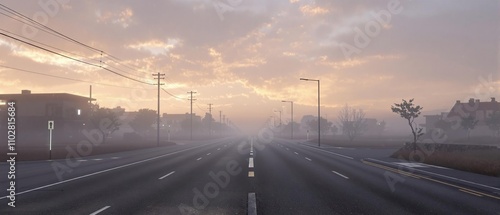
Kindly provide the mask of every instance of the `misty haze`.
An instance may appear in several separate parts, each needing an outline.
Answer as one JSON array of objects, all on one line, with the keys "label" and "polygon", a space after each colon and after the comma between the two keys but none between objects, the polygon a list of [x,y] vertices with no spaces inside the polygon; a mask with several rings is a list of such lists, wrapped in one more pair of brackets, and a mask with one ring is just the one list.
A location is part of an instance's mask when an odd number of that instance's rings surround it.
[{"label": "misty haze", "polygon": [[230,0],[74,1],[51,0],[29,1],[0,0],[0,191],[0,214],[307,214],[500,214],[500,11],[500,2],[493,0],[386,0],[368,1],[312,0]]}]

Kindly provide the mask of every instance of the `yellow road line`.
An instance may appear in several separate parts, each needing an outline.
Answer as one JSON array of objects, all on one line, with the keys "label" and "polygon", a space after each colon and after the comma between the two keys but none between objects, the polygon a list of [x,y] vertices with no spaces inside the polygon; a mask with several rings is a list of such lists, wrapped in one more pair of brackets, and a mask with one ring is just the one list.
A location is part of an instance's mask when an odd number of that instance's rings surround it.
[{"label": "yellow road line", "polygon": [[460,191],[473,195],[480,197],[481,197],[483,196],[474,192],[470,192],[462,189],[459,189]]},{"label": "yellow road line", "polygon": [[416,175],[413,173],[404,172],[394,168],[385,166],[371,162],[362,160],[362,162],[367,165],[373,166],[403,175],[408,176],[410,176],[416,178],[422,178],[431,181],[454,187],[463,192],[464,192],[477,196],[482,197],[480,196],[485,196],[500,200],[500,197],[488,194],[478,191],[470,189],[457,185],[452,184],[435,179],[424,176],[418,175]]}]

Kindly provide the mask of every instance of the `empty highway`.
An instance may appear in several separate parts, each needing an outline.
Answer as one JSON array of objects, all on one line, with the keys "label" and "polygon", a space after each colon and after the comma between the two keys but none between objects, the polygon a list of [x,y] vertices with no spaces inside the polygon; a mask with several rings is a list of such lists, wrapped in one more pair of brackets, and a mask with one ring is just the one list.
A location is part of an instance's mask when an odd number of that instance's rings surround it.
[{"label": "empty highway", "polygon": [[[264,143],[256,138],[240,137],[193,143],[175,146],[116,153],[72,160],[77,164],[58,178],[53,168],[55,163],[65,164],[66,160],[27,162],[17,163],[16,208],[9,207],[6,191],[1,199],[0,214],[497,214],[500,210],[500,196],[495,193],[466,187],[411,173],[399,173],[396,169],[373,162],[367,158],[354,157],[308,146],[292,141],[276,139],[269,143]],[[0,185],[4,190],[8,186],[3,178]],[[2,173],[8,167],[2,162]]]}]

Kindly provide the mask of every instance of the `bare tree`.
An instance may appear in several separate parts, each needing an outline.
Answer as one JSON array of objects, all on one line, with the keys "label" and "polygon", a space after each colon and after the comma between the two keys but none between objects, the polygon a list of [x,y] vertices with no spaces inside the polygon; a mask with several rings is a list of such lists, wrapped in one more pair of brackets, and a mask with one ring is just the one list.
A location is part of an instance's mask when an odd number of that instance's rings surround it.
[{"label": "bare tree", "polygon": [[339,125],[342,129],[343,134],[345,134],[349,139],[352,142],[355,137],[361,136],[365,126],[365,114],[362,109],[357,110],[353,108],[346,104],[345,107],[340,110],[338,117]]}]

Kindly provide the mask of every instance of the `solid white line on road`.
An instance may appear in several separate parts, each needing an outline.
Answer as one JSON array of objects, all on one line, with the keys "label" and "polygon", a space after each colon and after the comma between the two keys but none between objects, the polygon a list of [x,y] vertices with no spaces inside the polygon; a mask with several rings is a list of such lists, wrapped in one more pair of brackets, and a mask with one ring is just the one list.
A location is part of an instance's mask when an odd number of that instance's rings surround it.
[{"label": "solid white line on road", "polygon": [[346,179],[350,179],[348,177],[339,173],[335,171],[331,171],[334,173]]},{"label": "solid white line on road", "polygon": [[80,162],[84,162],[89,160],[77,160]]},{"label": "solid white line on road", "polygon": [[216,149],[219,150],[220,150],[220,148]]},{"label": "solid white line on road", "polygon": [[249,158],[249,168],[254,168],[254,163],[253,158]]},{"label": "solid white line on road", "polygon": [[[16,196],[27,193],[50,187],[61,184],[85,178],[96,175],[115,170],[134,165],[146,162],[175,154],[181,153],[182,152],[199,148],[209,145],[211,143],[207,143],[207,144],[202,145],[169,153],[162,155],[134,162],[120,166],[115,167],[99,171],[85,175],[84,175],[69,179],[50,184],[35,188],[27,190],[20,192],[17,193]],[[10,196],[3,196],[5,197],[0,197],[0,200],[8,198]]]},{"label": "solid white line on road", "polygon": [[174,171],[171,172],[159,178],[159,180],[161,180],[173,174],[174,173],[176,172]]},{"label": "solid white line on road", "polygon": [[250,215],[257,215],[256,198],[256,197],[255,193],[249,193],[248,196],[248,207],[247,214]]},{"label": "solid white line on road", "polygon": [[309,148],[318,150],[324,152],[332,154],[338,156],[343,157],[349,159],[354,159],[354,158],[344,155],[328,151],[316,148],[311,146],[303,145],[302,146],[310,147]]},{"label": "solid white line on road", "polygon": [[305,158],[306,160],[311,161],[312,161],[310,158],[306,157]]},{"label": "solid white line on road", "polygon": [[255,176],[254,171],[249,171],[248,173],[248,177],[254,177]]},{"label": "solid white line on road", "polygon": [[105,210],[109,208],[110,208],[110,206],[106,206],[90,214],[91,215],[96,215]]},{"label": "solid white line on road", "polygon": [[299,153],[295,152],[294,152],[297,156]]},{"label": "solid white line on road", "polygon": [[119,159],[121,157],[113,157],[110,159]]},{"label": "solid white line on road", "polygon": [[208,153],[205,155],[210,155],[212,153]]},{"label": "solid white line on road", "polygon": [[102,159],[92,159],[95,161],[100,161],[104,159]]},{"label": "solid white line on road", "polygon": [[198,161],[202,159],[202,157],[200,157],[196,160]]}]

